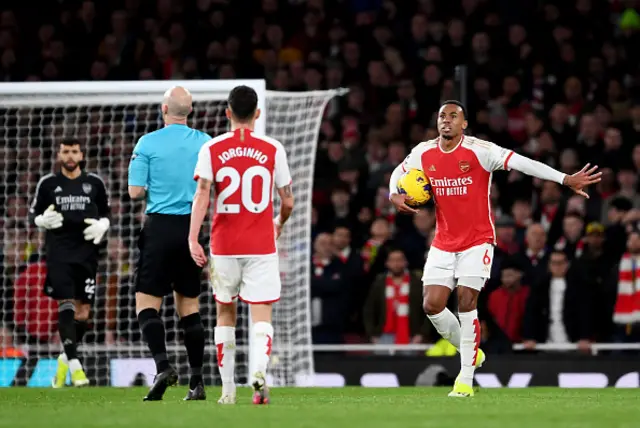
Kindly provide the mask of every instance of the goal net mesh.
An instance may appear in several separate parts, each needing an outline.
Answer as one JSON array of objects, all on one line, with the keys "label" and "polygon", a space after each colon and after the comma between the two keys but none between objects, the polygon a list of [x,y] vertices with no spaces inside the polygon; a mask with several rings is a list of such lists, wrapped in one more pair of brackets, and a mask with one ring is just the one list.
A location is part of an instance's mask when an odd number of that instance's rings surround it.
[{"label": "goal net mesh", "polygon": [[[144,343],[136,318],[133,280],[137,255],[137,239],[144,216],[142,203],[130,201],[127,192],[128,165],[134,144],[144,134],[163,127],[159,103],[161,95],[152,99],[121,94],[88,94],[70,92],[57,95],[38,94],[2,96],[7,102],[0,112],[0,194],[3,210],[0,220],[2,249],[0,297],[1,313],[0,348],[7,357],[16,357],[13,363],[0,364],[0,386],[23,384],[30,386],[48,386],[55,371],[55,360],[62,349],[57,332],[57,304],[44,296],[43,233],[28,224],[28,208],[40,177],[58,169],[56,155],[60,138],[73,137],[81,142],[85,155],[85,170],[98,173],[104,180],[110,195],[112,222],[98,272],[95,303],[90,318],[89,329],[78,351],[92,384],[121,386],[150,384],[156,369]],[[309,304],[309,276],[312,179],[319,127],[326,104],[337,92],[282,93],[266,91],[266,134],[282,142],[286,149],[291,170],[296,207],[278,243],[281,263],[282,298],[274,307],[274,340],[270,373],[273,385],[294,385],[299,378],[313,373]],[[227,90],[196,97],[188,125],[215,136],[227,131],[229,126],[224,114]],[[207,384],[219,384],[214,342],[215,304],[207,278],[203,277],[201,312],[207,335],[204,370]],[[166,297],[162,312],[166,324],[168,352],[184,383],[188,380],[188,365],[172,297]],[[238,311],[236,382],[247,383],[249,318],[247,308],[240,303]],[[275,209],[280,205],[276,194]]]}]

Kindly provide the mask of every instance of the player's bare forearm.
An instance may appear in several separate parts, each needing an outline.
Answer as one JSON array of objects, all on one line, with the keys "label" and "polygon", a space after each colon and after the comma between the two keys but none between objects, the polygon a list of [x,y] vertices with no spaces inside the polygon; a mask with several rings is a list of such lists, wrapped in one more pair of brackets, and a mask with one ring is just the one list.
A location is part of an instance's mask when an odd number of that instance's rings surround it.
[{"label": "player's bare forearm", "polygon": [[132,200],[137,201],[144,200],[146,197],[146,191],[144,187],[142,186],[128,186],[128,191],[129,195]]},{"label": "player's bare forearm", "polygon": [[279,216],[279,221],[281,225],[285,224],[292,212],[294,207],[294,198],[291,185],[288,185],[278,189],[278,191],[281,201]]},{"label": "player's bare forearm", "polygon": [[192,242],[197,242],[200,230],[204,221],[209,204],[210,199],[211,181],[201,178],[199,178],[196,192],[193,200],[190,224],[189,241]]}]

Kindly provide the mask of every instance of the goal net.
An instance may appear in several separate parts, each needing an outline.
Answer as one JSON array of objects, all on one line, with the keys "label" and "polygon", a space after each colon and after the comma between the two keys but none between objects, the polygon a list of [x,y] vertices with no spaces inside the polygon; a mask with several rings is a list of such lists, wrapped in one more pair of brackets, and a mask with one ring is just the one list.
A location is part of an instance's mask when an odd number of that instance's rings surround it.
[{"label": "goal net", "polygon": [[[25,83],[0,85],[0,194],[3,210],[0,218],[2,254],[0,265],[0,352],[0,385],[49,386],[55,370],[55,359],[61,351],[57,330],[57,305],[42,293],[45,271],[42,259],[44,234],[28,224],[28,208],[40,177],[57,169],[56,155],[59,140],[65,136],[79,139],[85,152],[85,170],[98,173],[105,182],[111,199],[112,225],[101,259],[89,329],[79,350],[88,376],[94,385],[150,385],[156,370],[136,321],[133,278],[137,256],[137,239],[144,215],[142,204],[130,200],[127,193],[128,166],[132,150],[139,137],[163,126],[159,108],[163,94],[170,86],[179,85],[191,90],[194,100],[189,125],[215,136],[227,131],[229,126],[224,114],[228,93],[236,85],[245,84],[256,89],[263,115],[256,125],[256,131],[280,140],[286,149],[293,179],[296,208],[278,243],[282,281],[282,298],[274,307],[274,340],[270,372],[273,385],[293,385],[313,372],[309,302],[309,276],[312,181],[318,133],[325,106],[340,91],[324,91],[289,93],[266,91],[264,81],[219,81]],[[201,311],[207,334],[204,370],[207,384],[219,384],[214,344],[215,304],[208,282],[202,278]],[[172,297],[164,299],[162,314],[166,324],[168,352],[184,383],[188,378],[188,365]],[[237,336],[237,383],[247,383],[249,318],[247,308],[240,303]]]}]

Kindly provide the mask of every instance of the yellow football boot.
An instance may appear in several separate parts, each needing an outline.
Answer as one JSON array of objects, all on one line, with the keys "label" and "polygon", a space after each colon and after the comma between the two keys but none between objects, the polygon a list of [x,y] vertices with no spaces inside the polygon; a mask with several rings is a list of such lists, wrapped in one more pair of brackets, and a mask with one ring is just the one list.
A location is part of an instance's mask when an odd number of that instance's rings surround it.
[{"label": "yellow football boot", "polygon": [[71,373],[71,381],[74,387],[81,387],[89,385],[89,381],[84,372],[82,368],[81,368],[77,370],[76,370]]},{"label": "yellow football boot", "polygon": [[57,389],[58,388],[63,388],[65,385],[67,375],[69,370],[69,366],[64,355],[60,355],[57,360],[57,364],[56,373],[52,381],[52,387]]},{"label": "yellow football boot", "polygon": [[474,391],[472,386],[464,384],[460,382],[456,379],[453,389],[448,395],[450,397],[464,398],[465,397],[474,397]]}]

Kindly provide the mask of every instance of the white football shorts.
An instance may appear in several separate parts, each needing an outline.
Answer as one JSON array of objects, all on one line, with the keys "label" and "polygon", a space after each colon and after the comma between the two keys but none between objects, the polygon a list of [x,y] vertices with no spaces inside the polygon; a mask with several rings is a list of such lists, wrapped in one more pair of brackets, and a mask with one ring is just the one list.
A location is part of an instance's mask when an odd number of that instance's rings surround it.
[{"label": "white football shorts", "polygon": [[280,299],[281,287],[281,281],[279,269],[279,258],[277,254],[256,257],[245,257],[211,256],[210,267],[210,277],[215,299],[220,304],[232,304],[236,298],[250,304],[259,304],[274,303]]},{"label": "white football shorts", "polygon": [[460,285],[475,289],[479,291],[483,288],[486,281],[490,276],[494,253],[494,246],[490,244],[485,243],[457,253],[446,252],[432,246],[428,253],[423,275],[422,280],[424,285],[442,285],[453,289],[456,285]]}]

